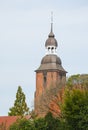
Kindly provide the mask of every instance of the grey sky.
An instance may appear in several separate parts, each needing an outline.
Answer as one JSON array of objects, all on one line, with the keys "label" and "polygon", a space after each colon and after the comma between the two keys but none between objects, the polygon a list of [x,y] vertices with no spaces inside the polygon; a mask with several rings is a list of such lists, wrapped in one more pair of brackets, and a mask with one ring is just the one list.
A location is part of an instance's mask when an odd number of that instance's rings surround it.
[{"label": "grey sky", "polygon": [[38,68],[40,64],[42,58],[45,54],[45,49],[44,45],[50,31],[50,17],[51,11],[53,11],[54,17],[54,33],[56,38],[58,42],[58,55],[61,58],[63,66],[68,72],[67,76],[74,74],[80,73],[80,74],[84,73],[88,73],[88,17],[88,0],[36,0],[38,1],[30,0],[0,0],[0,105],[0,115],[7,115],[10,107],[12,107],[15,99],[15,95],[17,91],[18,86],[21,85],[24,92],[26,96],[28,105],[30,108],[33,104],[33,100],[35,88],[35,74],[34,70]]}]

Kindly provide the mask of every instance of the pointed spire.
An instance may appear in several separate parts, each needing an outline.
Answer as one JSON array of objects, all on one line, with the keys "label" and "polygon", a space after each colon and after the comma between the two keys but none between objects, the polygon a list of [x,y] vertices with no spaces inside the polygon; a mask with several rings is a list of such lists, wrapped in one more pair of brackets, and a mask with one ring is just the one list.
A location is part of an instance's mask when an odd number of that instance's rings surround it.
[{"label": "pointed spire", "polygon": [[49,36],[50,37],[54,37],[53,30],[53,12],[51,12],[51,30]]},{"label": "pointed spire", "polygon": [[51,32],[53,32],[53,12],[51,12]]},{"label": "pointed spire", "polygon": [[45,43],[45,47],[47,52],[46,54],[55,54],[56,56],[56,50],[58,46],[57,40],[55,38],[53,31],[53,12],[51,12],[51,25],[50,32],[48,36],[48,38]]}]

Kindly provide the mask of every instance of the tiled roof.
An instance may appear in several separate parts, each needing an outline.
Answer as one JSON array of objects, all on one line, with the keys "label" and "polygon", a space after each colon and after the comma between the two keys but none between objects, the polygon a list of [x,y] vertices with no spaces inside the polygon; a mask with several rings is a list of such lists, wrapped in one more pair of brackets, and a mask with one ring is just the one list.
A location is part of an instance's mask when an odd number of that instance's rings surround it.
[{"label": "tiled roof", "polygon": [[[10,125],[14,123],[14,122],[21,117],[18,116],[0,116],[0,125],[3,125],[1,124],[6,125],[7,130],[8,129]],[[24,117],[27,119],[30,119],[32,117],[29,115]]]}]

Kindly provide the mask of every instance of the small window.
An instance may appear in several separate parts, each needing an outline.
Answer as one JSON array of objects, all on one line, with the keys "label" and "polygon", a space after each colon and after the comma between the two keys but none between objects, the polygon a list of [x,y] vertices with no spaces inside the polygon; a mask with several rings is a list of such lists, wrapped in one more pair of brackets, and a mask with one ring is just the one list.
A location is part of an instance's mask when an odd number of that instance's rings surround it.
[{"label": "small window", "polygon": [[62,79],[62,75],[63,77],[62,73],[59,73],[60,79]]},{"label": "small window", "polygon": [[52,53],[54,53],[54,47],[52,47],[51,50]]},{"label": "small window", "polygon": [[43,73],[43,86],[45,87],[47,83],[47,72],[45,70]]},{"label": "small window", "polygon": [[46,83],[46,77],[44,75],[44,83]]},{"label": "small window", "polygon": [[46,76],[44,76],[44,86],[46,86],[47,80]]}]

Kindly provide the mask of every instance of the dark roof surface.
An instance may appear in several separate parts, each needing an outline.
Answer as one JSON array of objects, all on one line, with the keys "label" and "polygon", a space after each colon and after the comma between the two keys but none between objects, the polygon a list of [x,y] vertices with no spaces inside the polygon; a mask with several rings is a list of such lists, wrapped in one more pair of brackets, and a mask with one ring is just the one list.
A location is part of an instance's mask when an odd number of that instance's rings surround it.
[{"label": "dark roof surface", "polygon": [[44,56],[41,62],[41,64],[54,63],[61,65],[61,60],[58,56],[54,54],[52,54]]},{"label": "dark roof surface", "polygon": [[50,46],[56,46],[57,48],[58,44],[57,41],[54,37],[54,35],[52,31],[51,31],[49,35],[47,41],[46,39],[45,47]]},{"label": "dark roof surface", "polygon": [[44,56],[41,62],[41,63],[40,67],[36,70],[36,72],[45,70],[49,71],[50,70],[54,71],[52,70],[56,71],[54,70],[59,71],[61,71],[66,72],[62,66],[61,64],[61,60],[57,55],[51,54],[49,55]]}]

